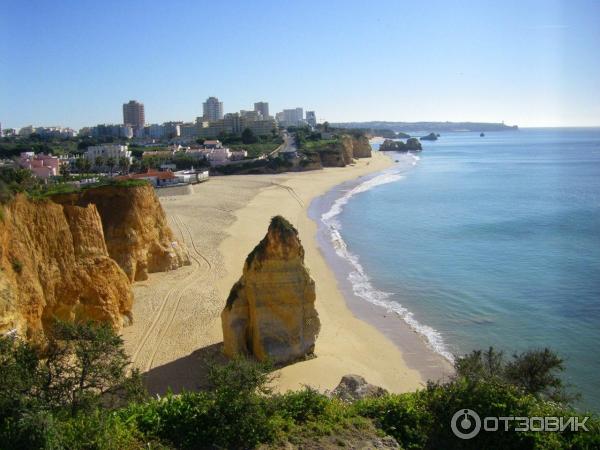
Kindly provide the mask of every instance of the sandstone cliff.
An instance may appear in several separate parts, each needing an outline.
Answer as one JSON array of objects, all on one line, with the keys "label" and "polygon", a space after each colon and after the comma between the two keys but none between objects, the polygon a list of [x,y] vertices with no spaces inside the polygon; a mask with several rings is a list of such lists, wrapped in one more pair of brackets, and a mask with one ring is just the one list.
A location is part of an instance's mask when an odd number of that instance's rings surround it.
[{"label": "sandstone cliff", "polygon": [[263,239],[247,257],[241,278],[233,287],[221,316],[224,340],[225,354],[230,357],[237,355],[251,355],[262,361],[269,360],[276,364],[288,363],[313,353],[316,338],[321,327],[315,305],[315,286],[304,264],[304,250],[299,240],[297,230],[283,217],[278,216],[273,218],[266,235]]},{"label": "sandstone cliff", "polygon": [[131,321],[132,297],[131,281],[145,279],[148,272],[169,270],[189,263],[187,253],[174,239],[161,206],[151,186],[107,186],[54,196],[50,199],[32,200],[23,195],[18,195],[1,207],[0,224],[0,334],[13,330],[30,339],[42,338],[45,331],[55,318],[66,320],[90,320],[107,322],[117,329]]},{"label": "sandstone cliff", "polygon": [[352,163],[354,159],[371,157],[371,146],[367,137],[363,136],[356,137],[349,135],[343,135],[334,143],[329,143],[323,148],[317,150],[323,167],[342,167]]},{"label": "sandstone cliff", "polygon": [[367,158],[372,156],[372,148],[369,142],[369,139],[365,136],[360,136],[353,139],[353,154],[354,158]]},{"label": "sandstone cliff", "polygon": [[131,281],[140,281],[148,278],[148,273],[171,270],[190,263],[187,253],[175,240],[172,231],[168,226],[164,212],[152,187],[148,185],[125,187],[107,186],[54,196],[53,201],[66,205],[87,206],[91,204],[97,208],[101,218],[104,237],[109,255],[114,259],[125,272]]},{"label": "sandstone cliff", "polygon": [[19,334],[31,339],[41,337],[55,317],[64,320],[88,319],[108,322],[116,328],[131,320],[132,294],[129,279],[116,262],[108,256],[100,217],[94,204],[86,207],[68,206],[64,207],[49,200],[32,201],[22,195],[18,195],[4,206],[0,223],[0,333],[16,330]]},{"label": "sandstone cliff", "polygon": [[344,135],[340,137],[340,151],[345,164],[348,165],[352,163],[354,159],[354,151],[353,147],[354,147],[353,141],[354,141],[353,137],[348,135]]}]

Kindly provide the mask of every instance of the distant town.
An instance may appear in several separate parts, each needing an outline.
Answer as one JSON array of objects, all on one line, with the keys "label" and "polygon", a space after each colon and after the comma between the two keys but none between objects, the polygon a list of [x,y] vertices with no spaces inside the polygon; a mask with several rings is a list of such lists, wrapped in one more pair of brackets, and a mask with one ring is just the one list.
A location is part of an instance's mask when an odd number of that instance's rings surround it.
[{"label": "distant town", "polygon": [[422,140],[436,140],[439,136],[434,130],[457,131],[491,131],[515,129],[504,124],[432,122],[405,123],[401,122],[318,123],[315,110],[306,111],[301,107],[285,109],[272,115],[267,101],[256,101],[252,109],[224,114],[224,104],[217,97],[211,96],[202,104],[202,114],[193,122],[174,121],[148,125],[144,103],[132,99],[122,105],[122,124],[100,124],[75,130],[69,127],[28,125],[18,129],[0,127],[0,182],[13,185],[12,191],[29,184],[22,180],[33,176],[30,189],[46,191],[61,189],[66,185],[79,188],[109,181],[145,180],[157,188],[199,183],[208,180],[210,175],[257,174],[313,170],[329,167],[340,167],[352,163],[352,154],[363,155],[370,154],[366,138],[376,136],[388,139],[381,148],[397,151],[421,151],[420,140],[403,131],[428,130],[430,135],[418,136]]},{"label": "distant town", "polygon": [[278,156],[280,152],[295,155],[295,140],[288,135],[287,130],[304,129],[314,131],[317,127],[316,111],[306,111],[301,107],[286,109],[271,116],[268,101],[254,102],[253,109],[224,114],[223,102],[211,95],[203,104],[203,114],[193,122],[173,121],[157,124],[147,124],[144,103],[133,99],[122,105],[123,122],[119,124],[100,124],[76,130],[60,126],[25,126],[19,129],[0,128],[1,143],[0,154],[2,167],[16,167],[30,171],[33,176],[44,181],[56,181],[57,177],[68,178],[80,185],[97,182],[99,176],[145,179],[157,187],[207,180],[210,168],[238,163],[249,163]]}]

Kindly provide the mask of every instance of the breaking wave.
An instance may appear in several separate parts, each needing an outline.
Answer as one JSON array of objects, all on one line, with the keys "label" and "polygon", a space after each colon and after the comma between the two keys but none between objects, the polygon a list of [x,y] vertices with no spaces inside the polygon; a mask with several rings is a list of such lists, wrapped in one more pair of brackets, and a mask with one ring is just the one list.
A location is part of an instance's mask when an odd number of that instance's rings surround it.
[{"label": "breaking wave", "polygon": [[[321,220],[328,228],[333,246],[337,255],[350,263],[352,269],[348,275],[354,294],[360,298],[370,303],[384,308],[389,312],[397,314],[409,327],[423,336],[430,348],[452,362],[454,357],[448,350],[440,333],[431,327],[423,324],[416,320],[413,314],[399,303],[389,299],[393,294],[379,290],[373,286],[370,278],[359,261],[359,257],[350,251],[341,234],[341,225],[338,218],[344,207],[355,195],[368,191],[378,186],[402,180],[405,176],[401,173],[407,169],[403,163],[399,169],[396,165],[390,170],[367,180],[348,191],[334,202],[329,210],[321,215]],[[410,166],[416,165],[420,159],[417,155],[409,153],[402,156]]]}]

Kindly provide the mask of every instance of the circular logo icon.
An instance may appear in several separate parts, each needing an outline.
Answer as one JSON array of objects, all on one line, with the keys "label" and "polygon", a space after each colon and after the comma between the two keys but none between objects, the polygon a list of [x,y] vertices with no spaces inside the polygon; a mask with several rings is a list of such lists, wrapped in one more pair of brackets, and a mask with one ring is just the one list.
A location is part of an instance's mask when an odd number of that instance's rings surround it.
[{"label": "circular logo icon", "polygon": [[475,411],[468,409],[461,409],[454,414],[451,420],[451,427],[454,434],[461,439],[470,439],[476,436],[479,432],[481,428],[481,420],[479,416]]}]

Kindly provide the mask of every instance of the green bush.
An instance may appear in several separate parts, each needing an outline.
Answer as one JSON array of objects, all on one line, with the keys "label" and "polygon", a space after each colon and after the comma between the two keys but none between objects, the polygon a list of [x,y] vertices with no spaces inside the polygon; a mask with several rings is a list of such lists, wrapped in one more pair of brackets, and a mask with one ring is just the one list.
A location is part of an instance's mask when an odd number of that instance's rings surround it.
[{"label": "green bush", "polygon": [[590,420],[586,424],[591,432],[517,432],[513,430],[508,431],[488,432],[482,431],[475,437],[469,440],[463,440],[456,437],[451,428],[452,417],[458,411],[465,408],[473,410],[481,417],[533,417],[556,416],[570,417],[577,414],[572,410],[551,402],[540,400],[530,394],[524,394],[520,388],[495,381],[485,381],[471,382],[462,378],[445,384],[430,383],[425,390],[399,395],[393,394],[379,398],[362,400],[353,405],[357,414],[373,419],[382,430],[396,438],[403,448],[412,449],[528,449],[592,448],[600,442],[597,417]]},{"label": "green bush", "polygon": [[429,431],[432,425],[432,418],[427,409],[427,404],[422,393],[392,394],[377,398],[369,398],[356,402],[353,407],[357,414],[374,420],[377,426],[394,437],[407,449],[414,449],[423,448],[427,442]]},{"label": "green bush", "polygon": [[21,274],[23,267],[23,266],[22,262],[17,259],[12,259],[11,261],[11,265],[14,272],[18,274]]},{"label": "green bush", "polygon": [[310,420],[317,420],[325,415],[327,407],[330,402],[329,398],[310,387],[306,387],[299,391],[289,392],[283,395],[274,397],[273,402],[276,410],[278,414],[297,423],[306,422]]},{"label": "green bush", "polygon": [[[536,394],[551,378],[531,376],[526,380],[537,380],[531,392],[527,392],[520,381],[513,384],[493,372],[504,367],[500,355],[490,351],[459,360],[459,375],[446,383],[429,383],[426,388],[415,392],[363,399],[350,404],[327,396],[309,387],[297,391],[274,395],[271,391],[272,379],[269,366],[244,359],[236,359],[223,366],[209,364],[210,389],[199,392],[168,393],[164,398],[150,399],[139,391],[139,373],[124,376],[128,360],[122,350],[122,341],[109,328],[85,324],[64,324],[58,323],[42,353],[35,347],[16,338],[0,336],[0,449],[99,449],[170,448],[192,449],[213,448],[253,448],[263,444],[295,443],[299,445],[327,442],[343,435],[355,436],[373,432],[373,424],[383,433],[393,435],[404,449],[600,449],[600,420],[594,415],[585,423],[590,432],[518,432],[514,431],[480,432],[474,439],[462,440],[456,437],[451,428],[451,420],[456,412],[466,408],[474,410],[481,417],[570,417],[578,414],[563,404],[548,401]],[[556,360],[542,354],[514,359],[522,363],[513,374],[521,374],[525,368],[542,368],[528,373],[549,374],[548,367],[556,367]],[[110,403],[114,396],[128,403],[115,406]]]},{"label": "green bush", "polygon": [[275,437],[275,427],[268,406],[268,390],[267,385],[270,380],[266,366],[257,364],[244,359],[237,359],[224,366],[212,366],[210,372],[210,377],[213,387],[209,392],[185,392],[179,395],[168,394],[165,398],[131,406],[120,413],[122,418],[135,421],[140,430],[150,436],[173,444],[181,448],[204,448],[214,446],[228,448],[251,448],[260,443],[273,441]]},{"label": "green bush", "polygon": [[136,426],[135,422],[123,420],[119,414],[108,413],[104,410],[96,410],[86,414],[79,414],[74,417],[70,417],[58,423],[55,427],[55,431],[59,437],[52,439],[60,444],[55,447],[73,450],[124,450],[141,448],[143,436]]}]

